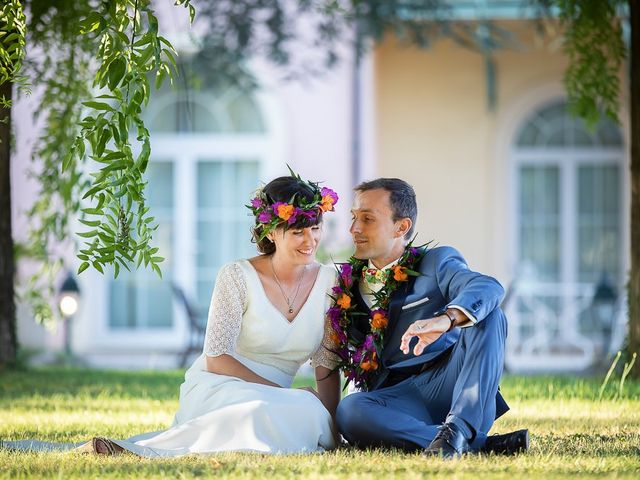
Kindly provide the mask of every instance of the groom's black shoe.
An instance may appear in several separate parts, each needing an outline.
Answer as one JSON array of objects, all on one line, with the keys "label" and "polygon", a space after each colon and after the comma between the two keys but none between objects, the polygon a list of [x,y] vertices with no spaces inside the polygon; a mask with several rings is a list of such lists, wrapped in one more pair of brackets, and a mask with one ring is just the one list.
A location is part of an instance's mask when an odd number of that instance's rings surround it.
[{"label": "groom's black shoe", "polygon": [[440,456],[446,459],[451,459],[459,457],[469,450],[468,440],[454,423],[445,423],[440,427],[438,432],[427,448],[423,451],[423,455],[428,456]]},{"label": "groom's black shoe", "polygon": [[502,455],[512,455],[528,451],[529,447],[529,432],[527,429],[523,429],[505,434],[496,434],[488,437],[484,446],[480,451],[483,453],[492,453]]}]

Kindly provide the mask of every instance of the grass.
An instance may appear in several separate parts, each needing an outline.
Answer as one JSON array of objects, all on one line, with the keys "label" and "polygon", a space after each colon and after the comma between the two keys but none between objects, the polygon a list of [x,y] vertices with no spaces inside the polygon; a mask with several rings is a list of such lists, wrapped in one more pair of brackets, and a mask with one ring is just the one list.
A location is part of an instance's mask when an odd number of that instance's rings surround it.
[{"label": "grass", "polygon": [[[324,454],[277,456],[250,454],[225,454],[165,460],[147,460],[128,455],[116,457],[92,456],[73,453],[18,453],[0,450],[0,478],[189,478],[204,477],[253,478],[421,478],[433,476],[461,479],[494,478],[498,479],[539,478],[640,478],[640,382],[627,381],[620,396],[615,378],[611,379],[602,399],[597,400],[602,379],[561,377],[530,377],[508,376],[503,379],[502,390],[512,410],[496,422],[493,431],[502,432],[528,427],[532,434],[531,452],[514,457],[469,456],[459,461],[450,462],[392,451],[358,451],[346,449]],[[11,440],[31,438],[60,442],[79,442],[96,435],[125,438],[138,433],[166,428],[176,411],[178,387],[182,380],[182,372],[121,372],[47,368],[27,371],[9,371],[0,373],[0,438]],[[297,384],[308,384],[308,380],[300,379]]]}]

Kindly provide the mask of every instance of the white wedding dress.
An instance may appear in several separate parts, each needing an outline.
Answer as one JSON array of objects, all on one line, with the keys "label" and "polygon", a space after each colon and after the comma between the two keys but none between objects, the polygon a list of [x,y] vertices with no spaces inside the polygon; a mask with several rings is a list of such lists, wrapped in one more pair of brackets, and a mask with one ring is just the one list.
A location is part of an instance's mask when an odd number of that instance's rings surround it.
[{"label": "white wedding dress", "polygon": [[[127,450],[143,457],[172,457],[196,453],[200,454],[227,451],[249,451],[265,453],[297,453],[319,451],[335,447],[333,424],[329,413],[315,395],[307,391],[289,388],[299,367],[311,357],[313,365],[334,366],[324,312],[330,307],[328,294],[335,283],[335,270],[327,266],[321,266],[309,297],[295,318],[290,322],[269,301],[256,271],[248,260],[241,260],[224,265],[218,274],[210,307],[203,354],[188,369],[180,389],[179,407],[172,426],[166,430],[138,435],[128,439],[112,441]],[[281,388],[248,382],[235,377],[211,373],[205,370],[205,355],[215,356],[228,353],[259,375],[281,386]]]}]

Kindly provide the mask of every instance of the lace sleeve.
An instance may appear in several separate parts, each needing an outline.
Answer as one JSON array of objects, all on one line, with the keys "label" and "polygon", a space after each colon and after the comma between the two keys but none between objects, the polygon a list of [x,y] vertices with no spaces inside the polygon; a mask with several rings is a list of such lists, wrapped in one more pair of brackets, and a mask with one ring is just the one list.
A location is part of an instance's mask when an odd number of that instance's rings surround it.
[{"label": "lace sleeve", "polygon": [[325,316],[325,322],[323,339],[321,344],[311,358],[311,364],[313,368],[322,366],[331,370],[335,369],[339,363],[340,359],[334,352],[337,348],[337,344],[333,337],[333,329],[330,320]]},{"label": "lace sleeve", "polygon": [[[340,361],[340,359],[337,354],[333,353],[336,349],[338,345],[335,339],[334,331],[329,318],[325,315],[324,322],[324,332],[321,344],[311,357],[311,364],[313,368],[320,366],[333,370],[336,368]],[[331,281],[330,287],[336,286],[337,284],[337,276],[334,270],[331,268],[333,281]],[[329,308],[329,296],[330,288],[327,291],[327,301],[324,308]]]},{"label": "lace sleeve", "polygon": [[236,341],[240,331],[243,314],[246,309],[247,288],[244,276],[238,264],[230,262],[222,267],[217,276],[209,310],[204,346],[204,353],[208,356],[215,356],[234,353]]}]

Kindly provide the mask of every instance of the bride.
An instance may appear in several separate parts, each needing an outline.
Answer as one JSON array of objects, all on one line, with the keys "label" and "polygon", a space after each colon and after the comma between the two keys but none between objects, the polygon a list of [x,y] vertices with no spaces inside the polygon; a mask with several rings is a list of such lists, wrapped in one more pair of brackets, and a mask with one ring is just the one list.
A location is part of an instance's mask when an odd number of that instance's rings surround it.
[{"label": "bride", "polygon": [[[266,453],[301,453],[335,448],[336,436],[333,419],[339,398],[339,378],[331,352],[330,327],[325,327],[324,313],[328,308],[329,294],[335,283],[335,269],[316,263],[315,256],[322,233],[322,216],[331,210],[339,197],[331,190],[292,175],[275,179],[260,190],[248,206],[256,218],[253,234],[260,256],[225,264],[219,271],[210,306],[203,353],[186,372],[180,391],[179,407],[172,426],[166,430],[141,434],[125,440],[96,437],[80,446],[76,450],[107,454],[129,451],[144,457],[170,457],[188,454],[227,451],[252,451]],[[291,383],[299,367],[310,358],[315,369],[317,391],[310,388],[292,389]]]}]

